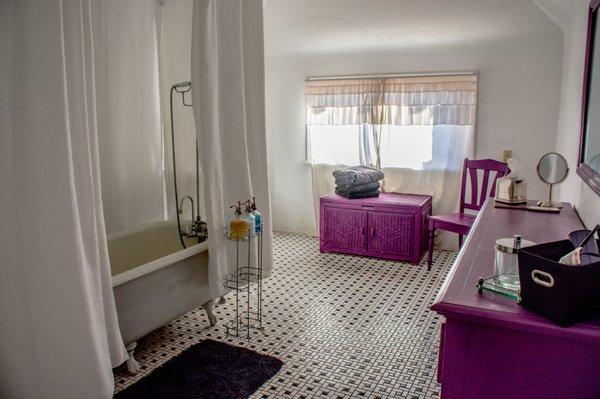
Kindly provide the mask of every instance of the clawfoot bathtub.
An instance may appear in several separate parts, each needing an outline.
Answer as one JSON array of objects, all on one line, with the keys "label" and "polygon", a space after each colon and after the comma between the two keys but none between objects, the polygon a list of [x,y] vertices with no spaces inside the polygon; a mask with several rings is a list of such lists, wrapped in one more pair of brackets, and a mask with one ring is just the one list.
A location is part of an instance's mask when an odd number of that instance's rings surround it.
[{"label": "clawfoot bathtub", "polygon": [[130,373],[134,374],[139,372],[140,366],[133,356],[137,340],[155,329],[200,306],[205,309],[210,325],[216,324],[217,320],[212,311],[213,300],[210,296],[208,285],[208,248],[207,243],[194,244],[194,240],[187,240],[185,249],[180,245],[176,222],[167,221],[152,223],[131,229],[120,231],[109,235],[108,244],[113,280],[113,286],[121,333],[129,355],[127,366]]}]

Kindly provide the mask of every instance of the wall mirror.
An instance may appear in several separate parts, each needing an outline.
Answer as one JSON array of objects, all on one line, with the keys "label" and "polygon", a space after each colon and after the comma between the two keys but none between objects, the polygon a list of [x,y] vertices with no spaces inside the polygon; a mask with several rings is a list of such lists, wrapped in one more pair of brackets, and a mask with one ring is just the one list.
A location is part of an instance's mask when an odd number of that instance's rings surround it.
[{"label": "wall mirror", "polygon": [[598,16],[598,9],[600,5],[600,0],[592,0],[589,6],[588,26],[584,80],[582,107],[582,121],[579,154],[579,163],[577,171],[581,178],[600,196],[600,36],[600,20]]}]

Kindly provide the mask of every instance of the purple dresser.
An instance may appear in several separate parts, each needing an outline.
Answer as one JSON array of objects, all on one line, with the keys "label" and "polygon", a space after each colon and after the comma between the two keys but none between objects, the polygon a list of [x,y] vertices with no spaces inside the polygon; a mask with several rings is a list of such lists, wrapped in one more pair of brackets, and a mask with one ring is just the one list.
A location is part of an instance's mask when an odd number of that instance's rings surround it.
[{"label": "purple dresser", "polygon": [[382,193],[378,198],[357,199],[349,200],[334,193],[320,198],[320,252],[337,252],[411,262],[415,264],[419,263],[422,255],[426,248],[427,238],[427,216],[431,214],[431,196],[407,194]]},{"label": "purple dresser", "polygon": [[566,204],[559,214],[540,213],[517,210],[493,208],[493,200],[488,200],[481,211],[440,292],[432,309],[445,317],[440,333],[440,344],[438,364],[438,381],[442,383],[441,399],[498,398],[570,398],[600,398],[600,318],[563,328],[525,309],[510,299],[489,292],[477,293],[477,278],[493,275],[494,245],[496,239],[520,234],[526,239],[539,243],[565,239],[570,231],[581,229],[582,225],[571,205]]}]

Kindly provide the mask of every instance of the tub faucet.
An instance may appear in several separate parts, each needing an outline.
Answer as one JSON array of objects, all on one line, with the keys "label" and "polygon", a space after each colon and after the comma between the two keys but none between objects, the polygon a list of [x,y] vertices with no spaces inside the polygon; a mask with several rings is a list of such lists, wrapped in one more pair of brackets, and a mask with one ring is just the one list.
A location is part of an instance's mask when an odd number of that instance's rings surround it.
[{"label": "tub faucet", "polygon": [[200,215],[195,215],[194,210],[194,200],[190,195],[186,195],[181,198],[177,212],[182,215],[183,211],[183,204],[186,199],[189,199],[191,204],[191,214],[192,218],[191,220],[191,224],[185,231],[181,231],[181,234],[189,238],[193,237],[197,238],[199,243],[207,239],[207,226],[205,222],[201,220]]},{"label": "tub faucet", "polygon": [[192,228],[191,228],[186,232],[181,232],[183,233],[187,236],[193,236],[193,225],[195,220],[194,207],[194,202],[193,198],[189,195],[186,195],[181,198],[177,212],[180,214],[183,214],[183,205],[185,200],[188,198],[191,204],[191,214]]}]

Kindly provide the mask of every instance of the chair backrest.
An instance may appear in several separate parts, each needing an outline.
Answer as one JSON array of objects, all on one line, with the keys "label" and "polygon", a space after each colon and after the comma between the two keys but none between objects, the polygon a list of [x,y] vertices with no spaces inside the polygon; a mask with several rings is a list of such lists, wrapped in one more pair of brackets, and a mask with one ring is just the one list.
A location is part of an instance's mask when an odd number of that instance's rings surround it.
[{"label": "chair backrest", "polygon": [[[508,164],[491,159],[475,160],[464,159],[464,163],[461,188],[460,209],[461,214],[466,209],[479,211],[487,198],[495,196],[496,183],[497,179],[506,175],[509,171]],[[467,173],[470,178],[470,202],[466,198],[466,193]],[[479,185],[478,174],[479,170],[483,171],[481,186]],[[480,193],[479,188],[482,188]]]}]

